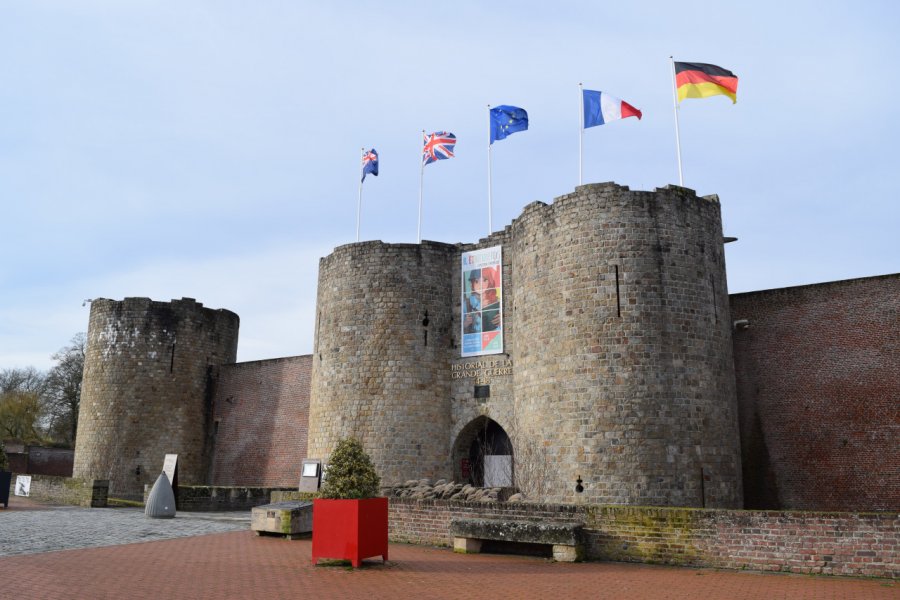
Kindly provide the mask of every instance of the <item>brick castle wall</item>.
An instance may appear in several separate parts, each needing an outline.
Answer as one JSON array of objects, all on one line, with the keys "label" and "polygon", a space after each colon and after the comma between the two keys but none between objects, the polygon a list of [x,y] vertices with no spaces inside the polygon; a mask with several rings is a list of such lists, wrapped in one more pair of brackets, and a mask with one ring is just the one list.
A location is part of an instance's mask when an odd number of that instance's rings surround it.
[{"label": "brick castle wall", "polygon": [[900,378],[897,373],[900,366],[900,275],[893,275],[731,295],[733,319],[748,319],[751,327],[734,333],[734,350],[739,403],[746,507],[751,508],[778,508],[808,510],[897,510],[900,506]]},{"label": "brick castle wall", "polygon": [[184,484],[201,484],[207,481],[210,458],[211,398],[207,395],[210,366],[235,362],[239,320],[231,311],[209,309],[191,299],[155,302],[147,298],[127,298],[122,301],[95,299],[91,307],[73,475],[77,478],[109,480],[109,494],[115,497],[140,498],[145,484],[152,484],[161,471],[165,454],[178,453],[179,483]]},{"label": "brick castle wall", "polygon": [[209,483],[214,486],[298,486],[302,461],[306,457],[309,409],[310,373],[312,356],[308,355],[219,366],[214,370],[214,435],[213,458]]},{"label": "brick castle wall", "polygon": [[73,472],[74,454],[74,450],[63,448],[57,448],[34,446],[27,446],[27,473],[33,474],[48,475],[63,477],[71,477]]},{"label": "brick castle wall", "polygon": [[391,498],[389,504],[390,536],[392,541],[434,545],[451,545],[450,523],[453,518],[471,518],[569,523],[580,522],[585,524],[586,559],[737,569],[900,578],[900,518],[897,514],[801,513],[621,506],[557,505],[469,502]]}]

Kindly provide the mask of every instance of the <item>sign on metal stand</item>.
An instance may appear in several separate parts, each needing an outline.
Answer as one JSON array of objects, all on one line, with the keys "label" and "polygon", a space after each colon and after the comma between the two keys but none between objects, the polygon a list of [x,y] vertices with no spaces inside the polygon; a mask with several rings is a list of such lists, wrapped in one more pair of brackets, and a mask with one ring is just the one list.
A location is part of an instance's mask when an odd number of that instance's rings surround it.
[{"label": "sign on metal stand", "polygon": [[178,493],[178,467],[177,469],[178,454],[166,454],[164,460],[163,471],[169,480],[177,503]]},{"label": "sign on metal stand", "polygon": [[301,476],[299,484],[298,490],[302,492],[318,492],[320,485],[320,477],[322,472],[320,459],[305,459],[302,464]]}]

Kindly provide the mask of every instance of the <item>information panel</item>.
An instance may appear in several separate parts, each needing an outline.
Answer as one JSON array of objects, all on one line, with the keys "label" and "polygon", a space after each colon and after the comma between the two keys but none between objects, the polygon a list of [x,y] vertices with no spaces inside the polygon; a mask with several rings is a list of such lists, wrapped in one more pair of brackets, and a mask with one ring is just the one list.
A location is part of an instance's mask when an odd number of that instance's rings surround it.
[{"label": "information panel", "polygon": [[461,356],[466,357],[503,353],[502,276],[502,254],[501,245],[469,252],[462,253],[461,270],[462,280],[461,319],[462,335]]},{"label": "information panel", "polygon": [[166,454],[164,460],[163,471],[167,476],[171,485],[174,487],[176,483],[177,466],[178,454]]}]

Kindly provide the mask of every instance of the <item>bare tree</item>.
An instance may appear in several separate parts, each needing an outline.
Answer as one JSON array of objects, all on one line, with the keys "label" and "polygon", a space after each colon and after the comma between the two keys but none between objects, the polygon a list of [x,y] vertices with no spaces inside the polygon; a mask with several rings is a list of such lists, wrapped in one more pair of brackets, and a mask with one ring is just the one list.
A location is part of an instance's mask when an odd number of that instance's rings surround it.
[{"label": "bare tree", "polygon": [[513,463],[514,484],[527,499],[533,501],[543,501],[549,492],[551,487],[552,465],[546,453],[546,448],[543,443],[524,427],[523,421],[519,413],[515,411],[508,425],[507,433],[515,451]]},{"label": "bare tree", "polygon": [[81,388],[85,357],[86,337],[84,333],[78,333],[73,337],[68,345],[51,356],[58,363],[48,371],[43,398],[46,412],[48,433],[57,442],[73,448],[77,431],[78,417],[80,405]]},{"label": "bare tree", "polygon": [[533,433],[524,427],[522,417],[517,413],[513,413],[505,421],[503,426],[486,417],[482,428],[475,436],[470,451],[472,474],[471,479],[475,485],[485,486],[485,465],[489,456],[512,456],[510,461],[500,460],[493,462],[493,479],[510,482],[530,501],[543,501],[551,489],[552,466],[541,439],[536,438]]},{"label": "bare tree", "polygon": [[27,367],[25,368],[13,368],[0,370],[0,396],[12,392],[26,392],[35,393],[39,395],[43,393],[46,383],[46,375],[42,373],[33,367]]}]

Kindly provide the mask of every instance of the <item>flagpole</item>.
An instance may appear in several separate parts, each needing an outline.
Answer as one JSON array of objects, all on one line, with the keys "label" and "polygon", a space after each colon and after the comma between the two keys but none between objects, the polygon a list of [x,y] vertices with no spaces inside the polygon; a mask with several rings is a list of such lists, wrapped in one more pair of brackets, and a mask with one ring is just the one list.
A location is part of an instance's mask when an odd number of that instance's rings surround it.
[{"label": "flagpole", "polygon": [[[420,168],[420,177],[419,200],[418,213],[417,236],[417,243],[421,243],[421,224],[422,214],[423,194],[424,164],[424,153],[422,156]],[[423,148],[424,146],[425,130],[422,130],[423,142]]]},{"label": "flagpole", "polygon": [[491,152],[492,148],[491,139],[491,126],[492,128],[490,106],[488,103],[487,107],[488,111],[488,119],[489,123],[488,132],[489,141],[488,150],[488,216],[489,224],[488,235],[492,234],[492,156]]},{"label": "flagpole", "polygon": [[676,76],[674,62],[674,58],[670,56],[672,78],[673,94],[673,101],[675,122],[676,142],[677,159],[679,179],[679,185],[684,188],[680,143],[680,138],[678,112]]},{"label": "flagpole", "polygon": [[361,157],[360,162],[361,168],[360,172],[361,176],[360,178],[358,199],[357,216],[356,238],[356,242],[359,242],[360,238],[359,234],[360,232],[361,199],[362,197],[362,182],[364,175],[363,173],[364,169],[363,159],[365,156],[365,149],[364,146],[361,150]]},{"label": "flagpole", "polygon": [[582,82],[578,84],[579,89],[580,105],[580,122],[579,145],[579,186],[583,184],[583,142],[584,120],[584,104],[583,87]]}]

